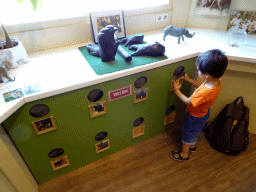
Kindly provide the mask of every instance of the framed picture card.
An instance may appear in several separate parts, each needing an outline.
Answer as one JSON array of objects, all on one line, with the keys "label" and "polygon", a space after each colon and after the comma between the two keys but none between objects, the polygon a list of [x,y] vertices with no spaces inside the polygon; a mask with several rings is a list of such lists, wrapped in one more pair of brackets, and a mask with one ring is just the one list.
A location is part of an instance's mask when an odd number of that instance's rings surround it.
[{"label": "framed picture card", "polygon": [[133,129],[132,138],[134,138],[144,135],[145,129],[145,125],[140,125],[142,126],[139,126]]},{"label": "framed picture card", "polygon": [[55,171],[62,168],[67,166],[70,165],[70,160],[69,162],[68,156],[64,156],[66,157],[62,157],[55,159],[56,160],[50,162],[53,170]]},{"label": "framed picture card", "polygon": [[103,101],[96,104],[94,104],[87,106],[89,107],[89,111],[90,115],[91,118],[99,116],[107,113],[107,108],[106,101]]},{"label": "framed picture card", "polygon": [[169,114],[169,115],[165,117],[164,121],[164,125],[166,125],[170,123],[174,122],[175,117],[176,113],[173,113]]},{"label": "framed picture card", "polygon": [[110,149],[110,143],[109,139],[107,140],[105,140],[99,143],[95,144],[96,153],[99,153],[104,151]]},{"label": "framed picture card", "polygon": [[94,40],[95,43],[98,43],[97,37],[101,29],[107,26],[108,25],[112,25],[117,28],[117,30],[115,34],[116,35],[118,39],[126,37],[125,27],[124,23],[123,10],[109,10],[111,11],[94,12],[90,13],[90,18]]},{"label": "framed picture card", "polygon": [[148,99],[148,88],[145,88],[134,92],[134,103],[138,103],[144,101]]},{"label": "framed picture card", "polygon": [[39,120],[34,122],[32,122],[32,125],[34,129],[36,134],[38,135],[57,129],[57,127],[54,119],[52,115],[51,117],[44,119]]}]

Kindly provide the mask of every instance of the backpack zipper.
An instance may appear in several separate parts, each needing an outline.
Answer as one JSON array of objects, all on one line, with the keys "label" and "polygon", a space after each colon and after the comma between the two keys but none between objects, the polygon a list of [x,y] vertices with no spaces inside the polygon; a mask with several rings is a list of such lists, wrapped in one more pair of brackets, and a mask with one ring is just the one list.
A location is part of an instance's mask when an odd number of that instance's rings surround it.
[{"label": "backpack zipper", "polygon": [[[233,124],[231,128],[231,133],[232,135],[233,128],[238,122],[239,121],[235,120],[234,119]],[[229,139],[228,148],[230,147],[230,141]],[[225,151],[228,152],[230,151]]]}]

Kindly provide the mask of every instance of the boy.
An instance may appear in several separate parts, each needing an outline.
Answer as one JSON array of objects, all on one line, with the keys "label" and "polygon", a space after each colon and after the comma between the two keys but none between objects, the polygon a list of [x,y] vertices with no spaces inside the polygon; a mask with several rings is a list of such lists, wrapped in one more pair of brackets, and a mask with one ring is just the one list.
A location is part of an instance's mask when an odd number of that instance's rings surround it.
[{"label": "boy", "polygon": [[176,83],[176,81],[172,81],[171,90],[173,90],[178,97],[187,105],[187,112],[184,117],[183,122],[182,139],[179,143],[182,147],[182,152],[177,152],[171,151],[170,155],[174,160],[181,161],[185,162],[189,160],[189,152],[196,152],[196,144],[197,140],[201,133],[210,115],[209,108],[215,101],[221,88],[221,82],[220,78],[224,73],[227,67],[228,62],[227,58],[221,50],[217,49],[213,49],[205,52],[198,56],[196,63],[198,71],[198,75],[205,83],[201,83],[193,79],[192,79],[185,73],[183,79],[191,84],[197,88],[195,92],[188,98],[180,91],[181,85]]},{"label": "boy", "polygon": [[233,18],[231,22],[230,23],[231,27],[232,25],[231,29],[234,30],[235,29],[239,29],[241,24],[242,24],[242,20],[243,21],[241,17],[241,13],[237,13],[237,17]]}]

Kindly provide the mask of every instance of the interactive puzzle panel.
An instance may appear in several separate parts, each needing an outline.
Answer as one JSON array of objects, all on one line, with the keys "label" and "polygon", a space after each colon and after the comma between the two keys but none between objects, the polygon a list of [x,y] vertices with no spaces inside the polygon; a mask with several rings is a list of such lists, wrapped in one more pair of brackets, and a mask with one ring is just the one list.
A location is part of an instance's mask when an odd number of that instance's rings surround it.
[{"label": "interactive puzzle panel", "polygon": [[[139,73],[77,90],[28,103],[23,106],[12,115],[3,123],[16,145],[38,183],[40,184],[86,165],[135,144],[173,128],[181,125],[183,117],[185,113],[186,107],[174,93],[170,91],[170,84],[173,77],[174,70],[181,65],[185,67],[185,70],[192,78],[196,69],[195,58]],[[184,82],[182,92],[189,96],[190,88],[190,84]],[[43,113],[33,112],[35,108],[31,108],[39,103],[39,109],[43,108]]]}]

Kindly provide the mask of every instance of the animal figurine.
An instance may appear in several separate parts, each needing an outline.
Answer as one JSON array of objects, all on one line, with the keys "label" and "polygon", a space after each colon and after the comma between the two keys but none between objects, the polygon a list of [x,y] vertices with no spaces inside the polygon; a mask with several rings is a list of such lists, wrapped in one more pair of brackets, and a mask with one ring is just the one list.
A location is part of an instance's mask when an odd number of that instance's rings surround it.
[{"label": "animal figurine", "polygon": [[118,50],[117,51],[124,60],[128,63],[132,61],[132,56],[128,53],[120,46],[118,46]]},{"label": "animal figurine", "polygon": [[178,45],[180,42],[180,37],[182,37],[183,42],[184,40],[184,36],[188,38],[192,38],[193,37],[195,33],[194,34],[190,34],[187,28],[181,27],[168,26],[168,28],[167,26],[164,30],[163,39],[165,41],[166,36],[169,35],[176,37],[178,37]]},{"label": "animal figurine", "polygon": [[124,38],[121,40],[120,41],[121,44],[124,44],[125,42],[125,47],[127,47],[134,44],[139,44],[143,43],[144,35],[140,33],[136,34],[135,34],[131,36]]},{"label": "animal figurine", "polygon": [[6,48],[10,48],[14,47],[14,46],[5,28],[3,24],[1,22],[1,25],[3,29],[5,35],[6,41],[5,49]]},{"label": "animal figurine", "polygon": [[87,49],[90,55],[98,57],[100,57],[99,49],[99,45],[98,44],[90,43],[89,43],[87,47]]},{"label": "animal figurine", "polygon": [[115,37],[114,34],[117,30],[117,28],[111,25],[109,25],[102,29],[101,30],[97,37],[99,45],[99,51],[101,58],[103,62],[107,62],[110,61],[115,60],[115,56],[117,52],[118,47],[120,43],[115,41]]},{"label": "animal figurine", "polygon": [[117,28],[111,25],[109,25],[102,29],[101,30],[97,37],[98,41],[98,45],[96,44],[90,43],[87,47],[88,53],[94,56],[101,57],[102,62],[108,62],[114,60],[115,60],[115,56],[117,52],[118,47],[120,43],[121,42],[116,42],[114,33],[117,31]]},{"label": "animal figurine", "polygon": [[9,71],[11,69],[12,65],[10,62],[6,61],[5,61],[1,64],[0,65],[0,83],[1,83],[5,82],[2,80],[2,76],[3,76],[9,80],[10,81],[15,81],[15,76],[13,80],[8,74],[7,71]]},{"label": "animal figurine", "polygon": [[18,67],[18,64],[24,63],[28,63],[29,61],[29,59],[25,49],[22,43],[23,42],[11,40],[3,24],[1,23],[5,36],[6,41],[0,42],[0,62],[7,61],[11,62],[12,64],[12,68],[14,68]]},{"label": "animal figurine", "polygon": [[131,56],[151,56],[153,57],[164,56],[165,51],[165,47],[161,44],[159,42],[155,42],[155,43],[148,44],[132,45],[128,47],[129,50],[133,50],[137,52],[131,54]]},{"label": "animal figurine", "polygon": [[[99,46],[98,44],[90,43],[89,45],[88,43],[87,49],[90,55],[98,57],[100,57],[100,53]],[[118,46],[117,53],[119,53],[122,58],[127,62],[131,62],[132,60],[132,59],[131,55],[126,52],[121,46]]]}]

